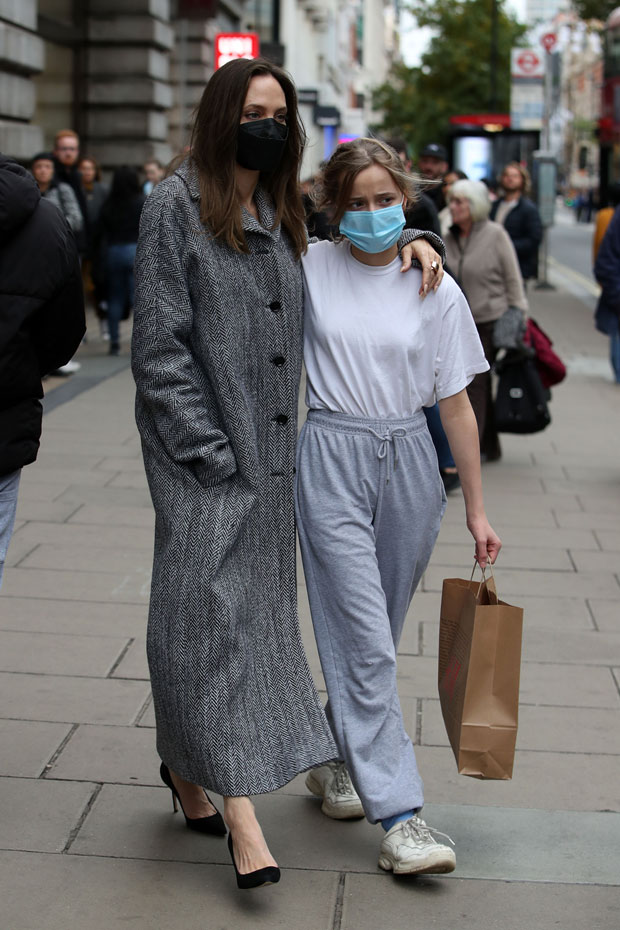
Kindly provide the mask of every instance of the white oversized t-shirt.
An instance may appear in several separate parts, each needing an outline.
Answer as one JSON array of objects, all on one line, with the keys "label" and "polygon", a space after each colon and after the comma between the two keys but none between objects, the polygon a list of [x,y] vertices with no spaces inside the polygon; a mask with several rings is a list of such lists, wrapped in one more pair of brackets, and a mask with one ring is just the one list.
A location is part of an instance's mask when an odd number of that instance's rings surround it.
[{"label": "white oversized t-shirt", "polygon": [[401,257],[384,266],[368,266],[355,259],[346,240],[336,243],[325,241],[311,244],[302,261],[304,277],[304,360],[307,373],[306,405],[312,409],[323,409],[359,417],[383,419],[398,419],[410,417],[422,408],[462,391],[477,374],[489,369],[466,298],[455,281],[446,274],[437,292],[432,292],[422,301],[418,294],[423,273],[417,268],[401,275]]}]

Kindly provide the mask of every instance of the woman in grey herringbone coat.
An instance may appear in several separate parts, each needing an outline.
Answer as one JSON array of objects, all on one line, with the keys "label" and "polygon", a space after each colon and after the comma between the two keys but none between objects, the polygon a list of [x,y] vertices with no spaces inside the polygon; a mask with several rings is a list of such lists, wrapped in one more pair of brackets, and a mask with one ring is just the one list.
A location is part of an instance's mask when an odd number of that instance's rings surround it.
[{"label": "woman in grey herringbone coat", "polygon": [[299,258],[305,248],[304,216],[297,181],[304,141],[293,84],[283,71],[263,60],[236,60],[217,71],[205,90],[196,119],[190,159],[157,186],[144,207],[136,263],[136,299],[132,362],[137,388],[136,410],[148,480],[156,513],[154,561],[147,644],[163,779],[182,804],[189,826],[204,832],[226,832],[203,788],[222,793],[231,851],[240,887],[278,880],[279,873],[263,838],[248,796],[275,790],[305,770],[334,758],[337,750],[312,681],[300,638],[296,606],[295,539],[293,492],[298,390],[302,352],[302,282]]}]

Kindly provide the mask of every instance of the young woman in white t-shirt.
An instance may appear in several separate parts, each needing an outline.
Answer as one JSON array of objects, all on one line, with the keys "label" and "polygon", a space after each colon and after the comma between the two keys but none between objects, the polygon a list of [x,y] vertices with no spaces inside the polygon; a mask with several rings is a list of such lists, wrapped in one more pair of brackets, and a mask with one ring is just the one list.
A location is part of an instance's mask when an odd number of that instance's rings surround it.
[{"label": "young woman in white t-shirt", "polygon": [[373,823],[381,822],[386,834],[381,845],[379,865],[396,873],[450,872],[456,867],[453,848],[435,840],[430,829],[418,815],[425,801],[412,744],[406,732],[397,691],[396,654],[408,606],[433,550],[446,502],[434,450],[422,408],[437,402],[462,484],[469,530],[474,538],[478,562],[494,562],[502,544],[486,518],[482,496],[477,425],[466,391],[467,384],[488,366],[465,297],[451,278],[422,300],[409,277],[419,269],[402,275],[397,243],[405,222],[403,208],[415,198],[414,183],[390,148],[375,140],[360,139],[339,146],[323,171],[318,204],[340,228],[341,240],[312,244],[303,260],[305,303],[304,311],[308,417],[298,442],[296,512],[310,606],[329,699],[326,709],[342,760],[312,770],[305,781],[310,790],[323,798],[322,811],[337,820],[365,816]]}]

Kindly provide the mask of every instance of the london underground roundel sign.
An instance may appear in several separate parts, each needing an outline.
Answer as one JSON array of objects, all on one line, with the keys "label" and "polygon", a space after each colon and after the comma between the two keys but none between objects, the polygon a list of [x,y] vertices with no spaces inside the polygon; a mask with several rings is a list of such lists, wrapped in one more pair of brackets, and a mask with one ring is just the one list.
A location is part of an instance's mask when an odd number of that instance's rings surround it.
[{"label": "london underground roundel sign", "polygon": [[540,68],[540,58],[531,49],[524,49],[517,57],[517,63],[521,71],[525,74],[533,74]]}]

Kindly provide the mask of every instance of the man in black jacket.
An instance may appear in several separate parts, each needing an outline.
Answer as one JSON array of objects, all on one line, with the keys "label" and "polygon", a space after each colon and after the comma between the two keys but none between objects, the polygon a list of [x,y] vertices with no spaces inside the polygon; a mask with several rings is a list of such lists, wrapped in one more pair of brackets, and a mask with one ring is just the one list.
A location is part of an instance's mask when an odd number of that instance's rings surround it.
[{"label": "man in black jacket", "polygon": [[[440,236],[441,232],[438,214],[434,204],[430,197],[423,190],[418,190],[416,202],[409,206],[405,213],[407,229],[420,229],[433,232]],[[389,137],[384,140],[386,144],[393,148],[397,153],[407,172],[411,171],[411,162],[406,141],[400,137]]]},{"label": "man in black jacket", "polygon": [[524,282],[537,276],[538,262],[538,250],[543,235],[541,219],[537,207],[527,196],[531,187],[529,171],[517,162],[511,162],[505,166],[500,181],[504,195],[492,204],[490,219],[500,223],[504,226],[514,244]]},{"label": "man in black jacket", "polygon": [[0,584],[6,553],[14,522],[21,468],[37,459],[42,419],[42,376],[67,362],[78,347],[85,331],[85,321],[81,275],[75,240],[65,218],[53,204],[43,199],[33,178],[26,170],[7,157],[0,155]]}]

